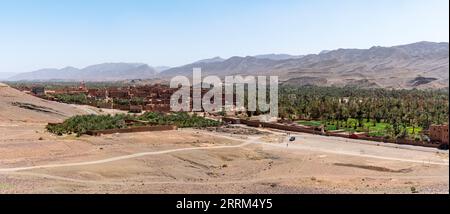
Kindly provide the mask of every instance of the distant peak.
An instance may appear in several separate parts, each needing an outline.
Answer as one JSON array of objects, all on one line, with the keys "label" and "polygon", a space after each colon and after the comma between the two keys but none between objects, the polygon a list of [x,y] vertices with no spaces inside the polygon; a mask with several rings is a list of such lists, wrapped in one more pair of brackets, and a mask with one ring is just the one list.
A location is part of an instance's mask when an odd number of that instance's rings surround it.
[{"label": "distant peak", "polygon": [[194,63],[207,63],[222,62],[226,60],[218,56],[215,57],[207,59],[200,60]]},{"label": "distant peak", "polygon": [[258,55],[252,56],[255,58],[262,59],[279,60],[297,59],[301,58],[304,56],[302,55],[298,55],[280,54],[275,54],[271,53],[273,54],[268,54]]},{"label": "distant peak", "polygon": [[61,69],[62,70],[77,70],[79,69],[71,66],[68,66]]},{"label": "distant peak", "polygon": [[330,50],[322,50],[319,54],[319,55],[324,54],[326,54],[332,51]]}]

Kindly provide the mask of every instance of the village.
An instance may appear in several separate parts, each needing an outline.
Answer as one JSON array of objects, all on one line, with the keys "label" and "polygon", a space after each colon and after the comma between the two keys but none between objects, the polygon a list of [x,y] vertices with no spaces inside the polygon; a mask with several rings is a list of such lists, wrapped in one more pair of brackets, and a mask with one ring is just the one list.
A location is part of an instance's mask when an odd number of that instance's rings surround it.
[{"label": "village", "polygon": [[[121,86],[97,87],[88,88],[85,82],[81,82],[78,86],[70,86],[61,87],[52,90],[48,90],[43,86],[35,84],[28,87],[23,86],[15,88],[21,91],[41,98],[65,103],[80,104],[92,106],[101,109],[115,109],[136,114],[141,114],[145,112],[154,112],[166,114],[171,112],[171,106],[170,102],[172,94],[178,89],[163,84],[145,85],[136,86],[136,85]],[[229,124],[242,124],[253,127],[261,127],[265,128],[276,129],[287,132],[299,132],[338,137],[367,140],[371,141],[412,145],[448,149],[448,124],[434,124],[430,126],[428,130],[422,130],[421,133],[427,140],[407,139],[387,139],[382,137],[370,136],[365,132],[351,132],[344,130],[326,130],[324,126],[315,126],[296,122],[296,121],[283,118],[273,118],[262,115],[249,114],[245,109],[240,109],[234,108],[234,110],[225,112],[221,109],[214,112],[196,112],[203,115],[203,116]],[[63,100],[64,96],[73,97],[83,97],[82,101],[74,99]],[[234,94],[233,106],[236,107],[238,102]],[[209,91],[202,89],[201,94],[203,95]],[[223,104],[228,104],[223,96]],[[191,97],[193,93],[193,89],[191,87]],[[190,105],[192,107],[192,98]]]},{"label": "village", "polygon": [[[98,108],[94,106],[62,103],[39,98],[31,92],[58,91],[53,85],[46,85],[47,89],[35,86],[29,88],[31,95],[0,83],[0,129],[1,135],[0,193],[238,193],[448,193],[448,152],[435,148],[441,144],[409,141],[391,143],[385,139],[377,141],[358,133],[335,132],[318,127],[303,125],[287,120],[266,121],[263,117],[243,115],[220,115],[196,113],[159,113],[153,112],[131,113],[127,111]],[[50,124],[55,124],[55,129],[51,128]]]},{"label": "village", "polygon": [[64,87],[53,90],[46,90],[44,86],[39,86],[25,87],[17,88],[20,90],[30,94],[41,98],[63,102],[65,102],[57,98],[62,96],[60,95],[71,96],[84,96],[85,98],[80,103],[74,102],[74,104],[84,104],[93,106],[98,108],[111,109],[116,109],[125,111],[129,111],[133,113],[141,113],[142,111],[165,112],[170,112],[170,97],[175,90],[164,85],[142,86],[113,87],[103,88],[88,88],[83,81],[78,87]]}]

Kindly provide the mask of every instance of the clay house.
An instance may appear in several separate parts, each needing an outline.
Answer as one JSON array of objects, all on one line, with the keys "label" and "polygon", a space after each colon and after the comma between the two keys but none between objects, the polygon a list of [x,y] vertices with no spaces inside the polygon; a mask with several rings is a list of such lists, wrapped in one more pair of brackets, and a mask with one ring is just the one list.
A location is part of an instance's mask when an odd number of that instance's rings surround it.
[{"label": "clay house", "polygon": [[88,97],[97,98],[97,95],[98,89],[88,89]]},{"label": "clay house", "polygon": [[106,90],[104,89],[88,89],[88,97],[94,98],[97,99],[106,99],[108,96],[108,94]]},{"label": "clay house", "polygon": [[148,94],[148,92],[144,91],[143,91],[137,90],[139,91],[134,91],[132,94],[133,97],[144,98],[146,98]]},{"label": "clay house", "polygon": [[115,99],[129,99],[131,98],[130,94],[128,90],[109,90],[108,93],[108,97]]},{"label": "clay house", "polygon": [[144,108],[146,111],[155,112],[166,113],[170,112],[170,105],[162,104],[149,104],[144,107]]},{"label": "clay house", "polygon": [[45,87],[41,86],[35,86],[33,87],[32,87],[31,91],[34,95],[39,96],[44,96],[45,94]]},{"label": "clay house", "polygon": [[431,125],[429,131],[430,138],[432,141],[436,141],[447,144],[449,143],[449,133],[448,124],[443,124],[445,125]]},{"label": "clay house", "polygon": [[144,108],[140,105],[130,105],[130,109],[129,112],[132,113],[142,113],[143,109]]}]

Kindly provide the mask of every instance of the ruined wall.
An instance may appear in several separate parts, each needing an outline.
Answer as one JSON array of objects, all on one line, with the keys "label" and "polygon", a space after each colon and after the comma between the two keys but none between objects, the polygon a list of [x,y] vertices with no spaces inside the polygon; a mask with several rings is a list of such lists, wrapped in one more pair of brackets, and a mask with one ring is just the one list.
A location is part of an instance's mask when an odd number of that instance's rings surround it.
[{"label": "ruined wall", "polygon": [[[245,120],[234,118],[223,118],[223,121],[234,124],[244,124],[253,127],[260,127],[276,129],[285,131],[300,132],[320,135],[324,134],[320,131],[314,130],[314,128],[308,128],[292,125],[288,125],[276,123],[268,123],[256,121]],[[441,144],[430,143],[422,141],[418,141],[405,139],[388,139],[380,137],[373,137],[365,135],[357,135],[353,134],[351,135],[343,133],[330,132],[326,132],[325,135],[328,136],[340,137],[347,138],[365,140],[370,141],[390,143],[410,145],[429,147],[437,148]],[[448,143],[448,125],[446,134],[447,138],[447,145]],[[442,137],[442,133],[439,133],[439,136]]]},{"label": "ruined wall", "polygon": [[135,127],[120,129],[98,130],[100,131],[88,131],[88,135],[98,136],[104,134],[126,133],[140,132],[159,131],[176,130],[177,128],[176,126],[166,125],[162,125],[160,126],[149,126]]},{"label": "ruined wall", "polygon": [[434,125],[430,126],[429,133],[430,133],[430,137],[432,141],[438,141],[442,143],[447,144],[449,143],[449,135],[448,124],[444,125]]}]

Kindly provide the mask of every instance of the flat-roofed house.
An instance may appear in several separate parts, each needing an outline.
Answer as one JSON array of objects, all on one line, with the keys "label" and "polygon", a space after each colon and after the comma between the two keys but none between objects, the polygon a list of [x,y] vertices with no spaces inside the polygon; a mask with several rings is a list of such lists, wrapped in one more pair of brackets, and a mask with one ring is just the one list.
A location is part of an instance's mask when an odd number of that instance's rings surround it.
[{"label": "flat-roofed house", "polygon": [[438,141],[442,143],[448,144],[449,142],[449,133],[448,124],[443,124],[445,125],[431,125],[429,130],[430,138],[433,141]]},{"label": "flat-roofed house", "polygon": [[32,87],[31,91],[33,94],[37,96],[41,96],[45,95],[45,87],[41,86],[35,86],[33,87]]}]

